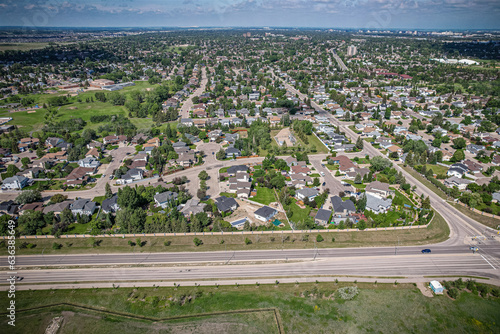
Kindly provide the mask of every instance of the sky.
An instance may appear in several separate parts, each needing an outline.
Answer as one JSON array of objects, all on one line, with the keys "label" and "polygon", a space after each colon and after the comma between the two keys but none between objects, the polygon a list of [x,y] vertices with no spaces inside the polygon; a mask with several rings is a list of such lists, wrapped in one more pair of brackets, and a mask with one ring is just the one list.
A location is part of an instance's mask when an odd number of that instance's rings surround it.
[{"label": "sky", "polygon": [[45,27],[238,27],[296,27],[339,28],[389,29],[500,29],[500,0],[65,0],[0,0],[0,26]]}]

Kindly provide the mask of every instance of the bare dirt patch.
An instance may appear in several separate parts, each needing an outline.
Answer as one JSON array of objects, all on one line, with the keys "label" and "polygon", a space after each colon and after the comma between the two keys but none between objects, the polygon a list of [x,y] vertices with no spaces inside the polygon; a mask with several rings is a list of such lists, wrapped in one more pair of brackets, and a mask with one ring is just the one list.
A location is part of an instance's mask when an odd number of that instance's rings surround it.
[{"label": "bare dirt patch", "polygon": [[420,282],[416,283],[418,288],[424,296],[432,298],[434,296],[432,292],[429,287],[424,284],[423,282]]}]

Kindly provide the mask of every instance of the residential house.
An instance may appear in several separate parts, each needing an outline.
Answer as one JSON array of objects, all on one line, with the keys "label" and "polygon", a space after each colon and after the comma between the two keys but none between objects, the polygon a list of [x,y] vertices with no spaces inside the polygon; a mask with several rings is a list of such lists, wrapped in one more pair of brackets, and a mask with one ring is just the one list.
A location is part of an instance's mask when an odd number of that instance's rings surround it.
[{"label": "residential house", "polygon": [[371,211],[377,214],[382,213],[386,213],[390,208],[392,204],[392,199],[385,199],[367,192],[365,195],[367,200],[366,205],[366,209]]},{"label": "residential house", "polygon": [[164,208],[168,207],[170,203],[177,200],[178,196],[179,195],[175,192],[169,191],[165,191],[165,192],[154,195],[154,203],[155,201],[157,208],[158,206]]},{"label": "residential house", "polygon": [[4,180],[3,181],[2,189],[17,190],[23,189],[24,187],[28,186],[30,181],[27,177],[15,175],[16,176],[9,177]]},{"label": "residential house", "polygon": [[16,204],[13,200],[9,200],[0,203],[0,214],[7,214],[12,216],[13,215],[17,214],[19,206],[20,205]]},{"label": "residential house", "polygon": [[455,176],[453,176],[449,178],[444,180],[444,185],[449,188],[457,187],[460,190],[465,190],[468,184],[473,183],[475,182],[473,181]]},{"label": "residential house", "polygon": [[220,213],[221,212],[227,213],[232,212],[238,208],[238,204],[235,199],[231,197],[221,196],[215,199],[215,203]]},{"label": "residential house", "polygon": [[141,169],[135,168],[128,170],[126,174],[122,175],[121,178],[116,181],[117,184],[127,184],[143,179],[143,173],[144,173]]},{"label": "residential house", "polygon": [[180,212],[186,217],[190,217],[191,215],[195,215],[199,213],[204,212],[204,209],[206,205],[206,203],[200,203],[200,201],[199,200],[195,198],[191,198],[180,208],[179,212]]},{"label": "residential house", "polygon": [[233,147],[229,147],[225,150],[226,156],[226,157],[230,157],[234,158],[242,156],[241,155],[241,151],[238,149]]},{"label": "residential house", "polygon": [[77,199],[71,204],[70,205],[70,209],[74,215],[80,214],[81,215],[91,215],[94,213],[97,208],[97,204],[94,202],[88,199]]},{"label": "residential house", "polygon": [[456,163],[452,165],[451,165],[447,172],[447,175],[450,176],[455,176],[459,178],[460,178],[468,172],[468,167],[464,164],[460,163]]},{"label": "residential house", "polygon": [[331,216],[332,216],[332,211],[323,209],[319,209],[315,217],[315,223],[321,226],[326,226],[329,224]]},{"label": "residential house", "polygon": [[313,201],[315,197],[316,197],[319,195],[319,191],[313,188],[304,188],[296,191],[296,195],[295,196],[298,200],[302,200],[303,202],[306,198],[309,201]]},{"label": "residential house", "polygon": [[117,193],[110,198],[104,199],[102,203],[101,208],[102,212],[107,214],[110,213],[115,213],[119,210],[119,206],[117,202]]},{"label": "residential house", "polygon": [[380,182],[381,181],[374,181],[366,186],[365,191],[368,194],[370,194],[377,197],[385,198],[389,196],[390,195],[394,195],[396,191],[389,189],[389,184]]},{"label": "residential house", "polygon": [[97,169],[100,165],[101,164],[100,161],[93,157],[87,157],[78,161],[78,164],[80,167]]},{"label": "residential house", "polygon": [[356,212],[356,209],[354,203],[349,199],[343,201],[341,197],[337,196],[333,196],[330,200],[332,204],[334,214],[338,215],[347,216],[351,214]]},{"label": "residential house", "polygon": [[266,222],[270,221],[276,214],[277,216],[278,211],[268,206],[264,206],[255,211],[254,214],[255,218],[261,221]]},{"label": "residential house", "polygon": [[470,144],[466,146],[466,150],[472,154],[477,155],[481,150],[485,150],[485,146],[481,145]]},{"label": "residential house", "polygon": [[235,176],[237,172],[248,172],[249,169],[248,166],[244,165],[235,165],[237,166],[232,166],[227,169],[227,174],[230,176]]},{"label": "residential house", "polygon": [[469,171],[469,172],[474,173],[474,174],[479,173],[483,170],[483,166],[482,165],[471,160],[467,159],[468,160],[463,161],[463,164],[467,166]]}]

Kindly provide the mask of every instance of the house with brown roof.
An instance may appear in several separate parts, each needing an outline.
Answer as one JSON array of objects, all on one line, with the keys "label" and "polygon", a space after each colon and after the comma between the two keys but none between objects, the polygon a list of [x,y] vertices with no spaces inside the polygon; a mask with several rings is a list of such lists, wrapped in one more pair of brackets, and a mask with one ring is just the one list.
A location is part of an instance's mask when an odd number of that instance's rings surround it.
[{"label": "house with brown roof", "polygon": [[86,158],[90,157],[97,158],[95,159],[99,158],[99,152],[96,147],[92,148],[87,152],[85,156]]},{"label": "house with brown roof", "polygon": [[88,175],[90,175],[94,173],[95,172],[95,168],[83,167],[77,167],[66,177],[66,181],[65,184],[68,185],[80,185],[88,181],[89,177]]},{"label": "house with brown roof", "polygon": [[354,171],[355,165],[347,156],[340,155],[338,156],[330,159],[333,160],[334,165],[335,164],[339,164],[339,170],[341,173],[345,173]]}]

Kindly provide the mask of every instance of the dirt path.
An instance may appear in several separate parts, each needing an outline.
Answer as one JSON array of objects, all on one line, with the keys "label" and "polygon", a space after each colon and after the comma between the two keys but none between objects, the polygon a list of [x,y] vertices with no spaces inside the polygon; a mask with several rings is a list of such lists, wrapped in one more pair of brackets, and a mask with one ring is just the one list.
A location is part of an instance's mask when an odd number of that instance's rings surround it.
[{"label": "dirt path", "polygon": [[432,292],[428,286],[427,287],[426,283],[421,282],[417,282],[416,284],[419,289],[423,295],[427,297],[431,297],[432,298],[434,296]]}]

